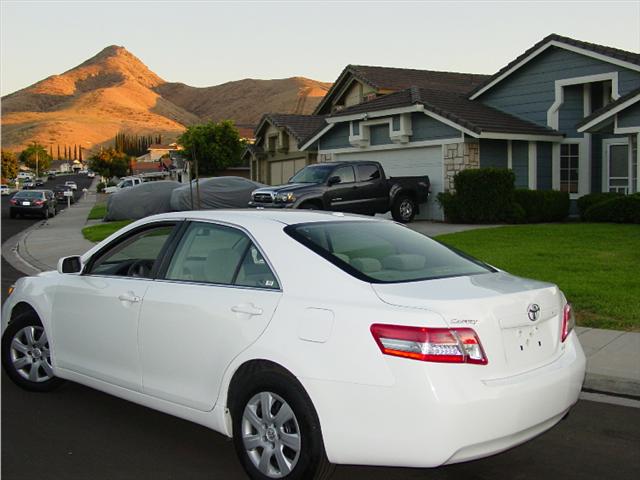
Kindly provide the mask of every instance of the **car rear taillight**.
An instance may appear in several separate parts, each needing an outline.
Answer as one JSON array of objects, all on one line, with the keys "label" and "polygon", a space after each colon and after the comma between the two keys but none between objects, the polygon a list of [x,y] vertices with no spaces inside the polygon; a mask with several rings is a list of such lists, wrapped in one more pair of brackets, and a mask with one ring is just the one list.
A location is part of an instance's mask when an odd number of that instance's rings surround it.
[{"label": "car rear taillight", "polygon": [[44,201],[42,200],[36,200],[34,203],[34,204],[39,206],[42,205],[43,205]]},{"label": "car rear taillight", "polygon": [[401,326],[382,324],[373,324],[370,329],[375,340],[383,354],[430,362],[455,363],[466,363],[486,365],[488,361],[476,332],[470,328],[436,328]]},{"label": "car rear taillight", "polygon": [[561,341],[564,342],[568,336],[575,326],[575,318],[571,304],[567,303],[563,309],[562,328],[561,337]]},{"label": "car rear taillight", "polygon": [[12,198],[11,200],[10,198],[10,203],[14,205],[17,204],[17,200],[16,200]]}]

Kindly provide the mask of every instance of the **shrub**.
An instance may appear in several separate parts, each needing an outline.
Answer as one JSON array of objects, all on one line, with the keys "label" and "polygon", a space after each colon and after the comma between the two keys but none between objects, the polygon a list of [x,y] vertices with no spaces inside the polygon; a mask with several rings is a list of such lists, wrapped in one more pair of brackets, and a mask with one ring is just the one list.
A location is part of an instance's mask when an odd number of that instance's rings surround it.
[{"label": "shrub", "polygon": [[467,223],[488,223],[506,221],[513,216],[513,199],[515,176],[512,170],[489,168],[482,168],[480,169],[469,169],[458,172],[454,177],[455,195],[455,210],[461,221]]},{"label": "shrub", "polygon": [[605,192],[603,193],[593,193],[585,195],[581,197],[577,201],[577,205],[580,217],[583,220],[585,220],[585,214],[588,209],[594,205],[614,198],[618,198],[624,195],[620,193],[615,193]]},{"label": "shrub", "polygon": [[586,220],[596,222],[634,223],[640,224],[640,193],[627,196],[621,196],[617,195],[608,199],[594,204],[587,209],[584,216]]},{"label": "shrub", "polygon": [[106,187],[106,184],[103,182],[99,182],[96,187],[97,192],[99,193],[103,193]]},{"label": "shrub", "polygon": [[514,194],[515,202],[523,208],[524,212],[524,218],[527,223],[547,222],[562,221],[569,215],[570,203],[569,193],[551,190],[542,191],[540,190],[516,190]]},{"label": "shrub", "polygon": [[454,223],[462,223],[462,218],[458,211],[458,197],[450,192],[440,192],[437,197],[438,202],[441,206],[444,212],[445,218],[447,222]]}]

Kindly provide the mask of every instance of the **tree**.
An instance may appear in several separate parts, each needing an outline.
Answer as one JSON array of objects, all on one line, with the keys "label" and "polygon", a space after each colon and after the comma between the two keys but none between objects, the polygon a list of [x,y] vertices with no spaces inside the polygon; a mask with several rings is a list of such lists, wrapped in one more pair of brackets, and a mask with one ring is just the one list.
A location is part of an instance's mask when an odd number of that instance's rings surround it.
[{"label": "tree", "polygon": [[209,176],[214,175],[221,170],[240,163],[240,157],[244,147],[243,143],[240,139],[239,133],[232,121],[227,120],[217,123],[212,122],[190,126],[178,139],[179,143],[184,147],[186,157],[192,161],[198,161],[197,169],[200,175]]},{"label": "tree", "polygon": [[19,168],[18,160],[13,152],[4,150],[1,150],[1,174],[2,178],[11,179],[15,178],[17,176]]},{"label": "tree", "polygon": [[89,165],[90,169],[107,178],[127,176],[130,171],[130,167],[131,157],[124,153],[118,151],[114,148],[102,149],[99,153],[92,156],[89,160]]},{"label": "tree", "polygon": [[34,143],[21,152],[19,159],[23,163],[30,169],[36,169],[38,173],[49,169],[51,160],[52,160],[44,146],[35,142]]},{"label": "tree", "polygon": [[57,148],[57,160],[60,161],[61,159],[60,147],[58,143]]},{"label": "tree", "polygon": [[81,145],[79,148],[79,161],[82,162],[83,162],[83,158],[82,151],[83,147]]}]

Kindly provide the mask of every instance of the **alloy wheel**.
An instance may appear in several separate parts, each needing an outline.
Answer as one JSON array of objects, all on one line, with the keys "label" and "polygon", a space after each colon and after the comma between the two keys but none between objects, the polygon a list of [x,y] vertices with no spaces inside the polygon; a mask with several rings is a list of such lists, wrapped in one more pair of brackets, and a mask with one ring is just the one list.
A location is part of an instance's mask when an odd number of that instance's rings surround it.
[{"label": "alloy wheel", "polygon": [[256,394],[250,399],[245,407],[242,418],[241,429],[243,444],[247,454],[254,466],[263,474],[271,478],[282,478],[289,474],[295,467],[299,459],[301,450],[301,433],[297,419],[291,407],[283,398],[273,392],[261,392]]},{"label": "alloy wheel", "polygon": [[54,377],[52,367],[48,340],[44,328],[40,326],[26,326],[18,331],[14,336],[11,342],[10,351],[10,356],[12,364],[16,372],[23,378],[32,382],[39,383],[50,380]]},{"label": "alloy wheel", "polygon": [[410,219],[413,213],[413,206],[411,201],[407,199],[404,199],[401,203],[399,207],[399,210],[401,215],[403,219]]}]

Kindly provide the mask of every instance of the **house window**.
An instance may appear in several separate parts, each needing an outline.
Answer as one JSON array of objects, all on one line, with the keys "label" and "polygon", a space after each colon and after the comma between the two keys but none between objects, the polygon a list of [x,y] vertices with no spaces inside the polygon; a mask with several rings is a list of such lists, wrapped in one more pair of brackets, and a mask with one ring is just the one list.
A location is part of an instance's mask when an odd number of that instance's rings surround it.
[{"label": "house window", "polygon": [[575,144],[561,144],[560,161],[560,190],[564,192],[573,193],[578,193],[579,163],[579,144],[575,143]]},{"label": "house window", "polygon": [[268,152],[271,154],[275,154],[276,150],[277,138],[277,136],[272,136],[268,137]]}]

